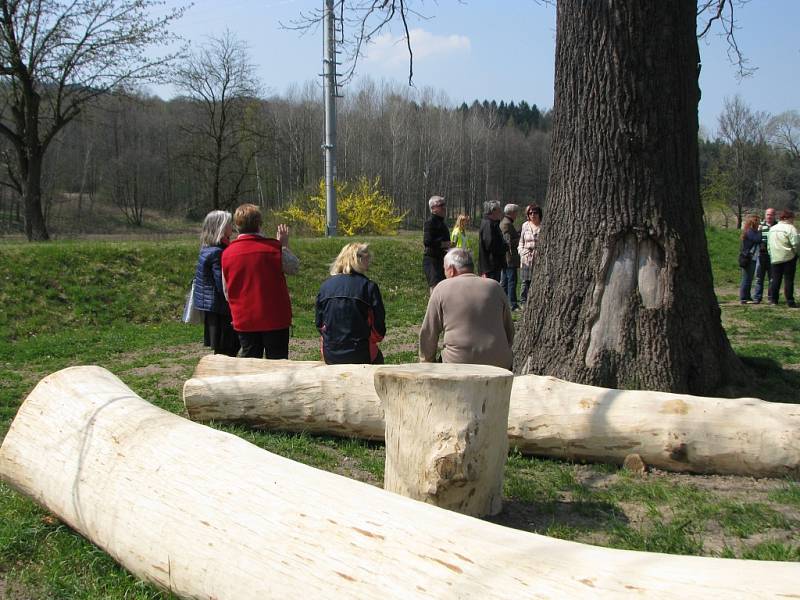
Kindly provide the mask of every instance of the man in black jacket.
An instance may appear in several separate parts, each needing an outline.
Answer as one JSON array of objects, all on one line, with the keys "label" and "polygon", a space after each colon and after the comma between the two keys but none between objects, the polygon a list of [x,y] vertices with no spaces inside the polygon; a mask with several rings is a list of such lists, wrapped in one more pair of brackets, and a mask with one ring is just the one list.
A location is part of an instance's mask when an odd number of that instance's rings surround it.
[{"label": "man in black jacket", "polygon": [[424,222],[423,233],[423,242],[424,246],[423,267],[428,283],[430,292],[437,284],[445,279],[443,263],[444,256],[450,247],[450,232],[444,220],[446,213],[446,205],[444,197],[438,196],[433,196],[428,200],[431,216]]},{"label": "man in black jacket", "polygon": [[518,306],[516,292],[517,280],[517,272],[520,266],[520,256],[518,250],[518,245],[520,237],[520,232],[515,228],[514,221],[516,220],[519,210],[519,205],[510,203],[505,206],[503,210],[504,214],[499,226],[507,247],[505,258],[506,264],[505,268],[501,271],[501,285],[506,293],[509,300],[512,311],[518,310]]},{"label": "man in black jacket", "polygon": [[496,201],[489,201],[484,203],[484,217],[479,228],[479,268],[482,276],[500,281],[502,271],[506,266],[506,252],[508,248],[500,229],[499,223],[502,218],[502,211],[501,204]]}]

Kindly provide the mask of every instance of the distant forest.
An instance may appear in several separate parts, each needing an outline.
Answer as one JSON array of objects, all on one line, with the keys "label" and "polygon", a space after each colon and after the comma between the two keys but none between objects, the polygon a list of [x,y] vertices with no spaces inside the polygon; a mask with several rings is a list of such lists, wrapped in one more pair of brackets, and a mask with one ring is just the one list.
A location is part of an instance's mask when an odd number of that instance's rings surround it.
[{"label": "distant forest", "polygon": [[[118,94],[102,97],[62,131],[46,157],[44,184],[44,203],[49,227],[58,232],[58,204],[68,204],[89,219],[96,204],[114,204],[132,225],[142,224],[148,209],[172,216],[199,219],[214,206],[227,210],[247,200],[277,210],[299,195],[315,192],[324,176],[323,154],[324,118],[321,88],[310,82],[281,97],[241,99],[229,112],[228,132],[215,140],[215,125],[202,103],[184,97],[167,101],[135,94]],[[338,101],[337,178],[351,181],[362,175],[380,177],[383,190],[393,197],[400,210],[408,211],[407,226],[419,223],[425,216],[429,195],[445,195],[454,209],[478,215],[482,201],[492,197],[507,202],[543,202],[547,186],[550,114],[534,105],[487,101],[447,109],[447,99],[431,90],[419,90],[365,81]],[[0,226],[6,232],[22,230],[24,209],[13,187],[13,173],[7,169],[0,203]]]},{"label": "distant forest", "polygon": [[[322,147],[324,128],[322,91],[318,83],[309,83],[268,99],[241,96],[228,107],[226,129],[220,132],[219,115],[210,113],[208,104],[185,96],[168,101],[131,92],[102,96],[60,133],[46,156],[43,201],[48,227],[57,232],[66,228],[66,215],[87,227],[100,208],[112,206],[130,226],[143,225],[152,211],[169,217],[199,220],[211,208],[231,209],[243,201],[255,202],[269,210],[279,209],[295,198],[315,192],[324,174]],[[338,105],[337,178],[380,177],[382,188],[407,215],[405,226],[417,227],[427,214],[427,197],[436,194],[448,197],[451,214],[459,210],[478,217],[484,200],[546,204],[552,112],[527,102],[484,100],[453,107],[443,93],[363,80],[354,88],[347,88]],[[734,227],[748,209],[769,205],[797,207],[800,182],[800,158],[797,151],[798,119],[795,111],[774,117],[753,111],[737,98],[731,100],[720,120],[720,137],[700,143],[701,188],[707,215]],[[13,168],[6,168],[0,177],[0,233],[22,232],[24,209],[15,187]],[[735,113],[740,121],[722,127],[723,117]],[[8,146],[1,155],[11,163]]]}]

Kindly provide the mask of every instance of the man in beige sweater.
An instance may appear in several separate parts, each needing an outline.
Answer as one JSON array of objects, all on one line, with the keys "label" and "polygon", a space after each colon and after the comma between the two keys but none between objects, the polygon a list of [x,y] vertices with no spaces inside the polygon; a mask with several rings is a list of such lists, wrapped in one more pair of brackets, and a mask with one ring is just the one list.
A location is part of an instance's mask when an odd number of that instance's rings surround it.
[{"label": "man in beige sweater", "polygon": [[442,362],[449,363],[487,364],[511,370],[513,359],[511,349],[514,333],[510,304],[500,285],[494,279],[477,277],[474,273],[474,262],[469,252],[458,247],[449,251],[444,259],[445,280],[434,288],[429,300],[419,339],[421,362],[435,362],[439,336],[443,333]]}]

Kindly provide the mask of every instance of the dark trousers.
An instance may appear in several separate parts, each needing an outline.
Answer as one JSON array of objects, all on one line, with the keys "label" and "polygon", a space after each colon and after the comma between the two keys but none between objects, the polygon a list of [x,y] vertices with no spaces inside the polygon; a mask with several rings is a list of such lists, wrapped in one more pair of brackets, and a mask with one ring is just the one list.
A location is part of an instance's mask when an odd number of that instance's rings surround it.
[{"label": "dark trousers", "polygon": [[518,305],[516,292],[517,282],[517,269],[513,267],[507,267],[501,270],[501,278],[500,282],[509,300],[512,309],[516,309]]},{"label": "dark trousers", "polygon": [[445,277],[443,262],[443,257],[439,258],[432,257],[425,255],[423,258],[423,269],[430,289],[434,288],[437,284],[445,279]]},{"label": "dark trousers", "polygon": [[768,253],[757,253],[755,276],[755,288],[753,296],[755,300],[760,302],[763,297],[764,286],[765,278],[769,276],[770,270],[770,262]]},{"label": "dark trousers", "polygon": [[484,277],[493,279],[498,282],[500,282],[502,270],[498,269],[499,270],[492,271],[488,271],[484,273],[483,274]]},{"label": "dark trousers", "polygon": [[214,348],[214,354],[222,354],[235,357],[240,349],[240,342],[238,334],[235,332],[231,323],[231,316],[205,311],[204,314],[204,345]]},{"label": "dark trousers", "polygon": [[782,279],[784,284],[784,294],[786,299],[787,305],[792,306],[795,304],[794,295],[794,279],[797,262],[797,256],[788,261],[780,263],[772,263],[771,268],[771,279],[769,289],[769,299],[771,303],[777,304]]},{"label": "dark trousers", "polygon": [[528,295],[530,287],[531,281],[530,279],[526,280],[522,279],[520,301],[523,303],[527,303]]},{"label": "dark trousers", "polygon": [[288,359],[289,328],[263,332],[238,332],[241,348],[240,356],[250,358],[262,358],[265,353],[267,359]]}]

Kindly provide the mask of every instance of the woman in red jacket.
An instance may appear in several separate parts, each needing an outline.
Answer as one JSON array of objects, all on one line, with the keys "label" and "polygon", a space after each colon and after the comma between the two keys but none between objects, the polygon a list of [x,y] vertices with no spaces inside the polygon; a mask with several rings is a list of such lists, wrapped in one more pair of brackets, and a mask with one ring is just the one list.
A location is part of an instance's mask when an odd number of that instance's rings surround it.
[{"label": "woman in red jacket", "polygon": [[282,359],[288,358],[289,329],[292,321],[291,304],[285,274],[295,274],[299,269],[299,261],[288,248],[288,226],[279,225],[276,238],[268,238],[261,234],[261,214],[259,208],[252,204],[244,204],[235,209],[234,219],[239,235],[222,254],[222,268],[225,288],[232,315],[233,326],[239,336],[241,347],[240,356],[255,358]]}]

